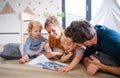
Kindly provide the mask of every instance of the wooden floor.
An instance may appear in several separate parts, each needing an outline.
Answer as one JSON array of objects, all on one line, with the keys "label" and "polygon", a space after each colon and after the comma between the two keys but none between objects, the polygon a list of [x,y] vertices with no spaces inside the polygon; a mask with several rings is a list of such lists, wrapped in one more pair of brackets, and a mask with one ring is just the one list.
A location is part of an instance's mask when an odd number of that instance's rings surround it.
[{"label": "wooden floor", "polygon": [[[110,74],[98,72],[95,76],[91,76],[87,75],[84,67],[82,64],[79,64],[75,69],[68,73],[62,73],[50,70],[39,68],[28,66],[29,65],[18,64],[17,60],[5,60],[2,58],[0,58],[0,78],[15,78],[13,77],[18,78],[27,78],[25,77],[31,78],[35,78],[33,77],[38,78],[117,78],[119,77]],[[3,45],[0,45],[0,53],[3,49]]]}]

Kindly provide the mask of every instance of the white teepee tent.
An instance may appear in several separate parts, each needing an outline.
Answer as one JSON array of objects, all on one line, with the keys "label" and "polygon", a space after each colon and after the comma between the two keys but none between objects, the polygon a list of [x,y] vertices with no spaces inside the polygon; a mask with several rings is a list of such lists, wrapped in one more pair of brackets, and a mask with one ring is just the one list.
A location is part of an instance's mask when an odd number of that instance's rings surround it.
[{"label": "white teepee tent", "polygon": [[120,32],[120,8],[116,0],[101,0],[103,1],[100,7],[96,13],[95,17],[92,17],[94,18],[90,21],[93,25],[97,24],[100,24],[108,26],[108,27],[116,30]]}]

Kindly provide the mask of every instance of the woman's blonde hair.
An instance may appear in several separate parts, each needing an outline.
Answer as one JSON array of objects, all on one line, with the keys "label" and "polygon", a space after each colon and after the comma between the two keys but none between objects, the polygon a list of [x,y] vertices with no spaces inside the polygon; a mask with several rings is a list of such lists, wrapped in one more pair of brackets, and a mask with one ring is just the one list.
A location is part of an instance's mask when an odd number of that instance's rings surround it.
[{"label": "woman's blonde hair", "polygon": [[54,24],[53,25],[58,27],[61,28],[60,24],[57,17],[55,16],[50,16],[46,19],[45,24],[45,30],[47,26],[50,26],[50,24]]},{"label": "woman's blonde hair", "polygon": [[38,21],[31,21],[30,23],[29,21],[28,28],[28,33],[30,33],[30,32],[34,26],[39,26],[40,28],[40,32],[42,29],[42,24]]}]

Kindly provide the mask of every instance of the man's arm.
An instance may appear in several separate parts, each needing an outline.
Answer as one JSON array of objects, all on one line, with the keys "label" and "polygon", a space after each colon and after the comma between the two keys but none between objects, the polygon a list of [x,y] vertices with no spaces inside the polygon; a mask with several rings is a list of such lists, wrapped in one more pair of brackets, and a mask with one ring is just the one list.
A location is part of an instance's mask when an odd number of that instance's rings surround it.
[{"label": "man's arm", "polygon": [[101,66],[100,70],[104,72],[106,72],[120,76],[120,66],[110,66],[103,64],[101,64]]},{"label": "man's arm", "polygon": [[[87,58],[84,59],[84,64],[86,64],[86,67],[87,67],[87,71],[89,71],[91,75],[91,71],[90,71],[90,68],[93,68],[92,65],[94,65],[94,68],[97,67],[98,69],[96,70],[96,72],[94,71],[94,75],[98,70],[103,72],[105,72],[120,76],[120,66],[108,66],[108,65],[103,64],[98,59],[93,56],[90,56],[90,58],[87,57]],[[93,64],[91,65],[91,64]],[[87,63],[86,62],[87,62]],[[88,64],[89,63],[89,64]],[[92,75],[93,75],[93,74]]]}]

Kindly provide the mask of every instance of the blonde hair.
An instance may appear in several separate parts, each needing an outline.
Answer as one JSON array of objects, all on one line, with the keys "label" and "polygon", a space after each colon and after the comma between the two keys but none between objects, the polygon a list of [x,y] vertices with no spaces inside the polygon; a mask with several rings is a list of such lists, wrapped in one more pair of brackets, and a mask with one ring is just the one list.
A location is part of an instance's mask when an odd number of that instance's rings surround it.
[{"label": "blonde hair", "polygon": [[28,28],[28,33],[30,33],[30,32],[34,26],[39,26],[40,28],[40,32],[42,29],[42,24],[38,21],[31,21],[30,23],[29,21]]},{"label": "blonde hair", "polygon": [[72,40],[71,39],[67,37],[63,34],[61,37],[61,43],[64,44],[64,42],[71,42],[72,44]]},{"label": "blonde hair", "polygon": [[61,38],[61,43],[62,45],[67,42],[68,43],[73,43],[74,47],[74,48],[78,46],[82,46],[82,44],[80,44],[73,42],[71,38],[67,37],[64,35],[62,35]]},{"label": "blonde hair", "polygon": [[45,30],[47,26],[50,26],[50,24],[54,24],[53,25],[58,27],[61,28],[60,25],[60,24],[56,16],[50,16],[46,19],[45,24]]}]

